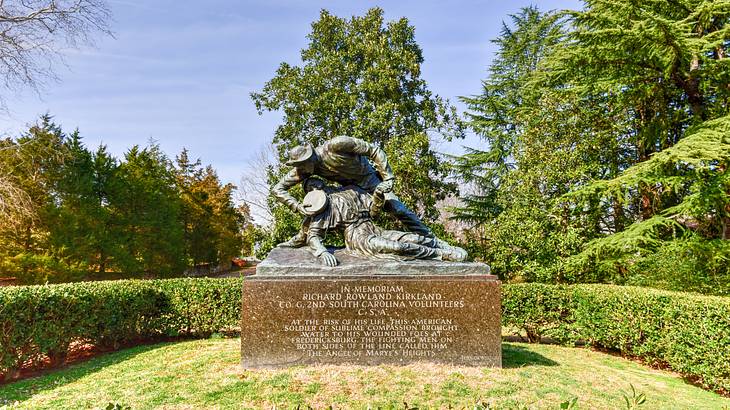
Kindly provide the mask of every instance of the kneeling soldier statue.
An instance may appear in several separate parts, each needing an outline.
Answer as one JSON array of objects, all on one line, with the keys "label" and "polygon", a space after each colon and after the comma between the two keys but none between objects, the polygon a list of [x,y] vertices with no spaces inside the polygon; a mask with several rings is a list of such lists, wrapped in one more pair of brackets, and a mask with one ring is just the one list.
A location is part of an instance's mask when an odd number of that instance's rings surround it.
[{"label": "kneeling soldier statue", "polygon": [[[394,215],[405,227],[408,231],[431,237],[432,233],[420,220],[416,214],[406,207],[392,191],[394,176],[384,151],[375,145],[352,137],[338,136],[315,148],[308,144],[296,147],[291,150],[286,164],[293,167],[272,189],[272,193],[279,201],[287,206],[293,211],[306,215],[302,205],[287,191],[310,176],[318,176],[324,179],[344,186],[353,185],[372,195],[376,190],[384,195],[384,210]],[[297,236],[290,241],[297,241]]]}]

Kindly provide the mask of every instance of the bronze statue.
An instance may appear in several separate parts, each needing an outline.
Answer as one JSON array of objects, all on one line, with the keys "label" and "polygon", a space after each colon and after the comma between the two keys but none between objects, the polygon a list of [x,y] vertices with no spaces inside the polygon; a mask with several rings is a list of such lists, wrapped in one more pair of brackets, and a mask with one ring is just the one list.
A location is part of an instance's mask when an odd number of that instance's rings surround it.
[{"label": "bronze statue", "polygon": [[[316,257],[325,265],[334,266],[338,263],[333,254],[329,252],[321,242],[327,230],[343,230],[347,249],[354,253],[374,257],[393,257],[426,259],[431,258],[455,261],[464,261],[467,255],[463,249],[451,246],[434,236],[413,212],[404,205],[392,191],[394,176],[384,151],[375,145],[362,140],[340,135],[315,148],[308,144],[295,147],[290,152],[286,164],[293,167],[272,189],[272,195],[292,210],[306,216],[299,234],[279,245],[285,247],[300,247],[308,245]],[[408,232],[381,229],[373,223],[372,217],[382,209],[394,215],[404,226]],[[307,195],[303,204],[287,191],[298,183],[303,183]],[[341,184],[340,188],[327,187],[325,182],[316,177]]]},{"label": "bronze statue", "polygon": [[311,176],[318,176],[324,179],[344,186],[353,185],[372,195],[376,192],[382,193],[383,209],[392,214],[410,231],[429,237],[434,235],[420,220],[417,215],[405,206],[392,191],[394,176],[384,151],[375,145],[352,137],[338,136],[315,148],[308,144],[295,147],[289,152],[289,160],[285,163],[293,167],[272,189],[272,194],[281,202],[294,211],[306,215],[305,209],[287,190]]},{"label": "bronze statue", "polygon": [[312,253],[323,265],[336,266],[338,262],[334,255],[322,244],[322,239],[328,230],[342,230],[344,234],[345,244],[348,251],[359,255],[384,258],[435,259],[454,261],[464,261],[467,255],[463,249],[451,246],[432,236],[428,237],[417,233],[381,229],[374,224],[370,215],[374,202],[372,196],[359,187],[353,185],[337,188],[328,187],[319,178],[308,178],[304,183],[304,188],[307,193],[302,204],[307,216],[304,221],[302,230],[294,243],[286,242],[283,246],[302,246],[306,243]]}]

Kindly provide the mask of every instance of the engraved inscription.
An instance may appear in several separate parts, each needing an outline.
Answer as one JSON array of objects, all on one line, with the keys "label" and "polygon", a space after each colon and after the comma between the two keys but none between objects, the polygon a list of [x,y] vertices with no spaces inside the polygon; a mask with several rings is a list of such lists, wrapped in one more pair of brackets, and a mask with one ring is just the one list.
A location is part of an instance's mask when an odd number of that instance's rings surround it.
[{"label": "engraved inscription", "polygon": [[[350,286],[344,285],[334,292],[304,293],[297,299],[277,302],[280,309],[292,309],[302,311],[322,310],[328,314],[315,314],[321,319],[291,319],[282,329],[291,339],[295,349],[308,357],[339,357],[343,358],[380,357],[426,358],[438,356],[438,352],[451,348],[460,325],[452,318],[453,314],[445,315],[452,310],[465,308],[465,301],[461,299],[448,299],[438,292],[409,292],[402,286],[379,285],[371,286]],[[408,319],[399,318],[399,311],[406,309],[410,312],[423,310],[421,315],[410,313]],[[344,309],[355,315],[340,315]],[[351,319],[342,317],[356,317]]]}]

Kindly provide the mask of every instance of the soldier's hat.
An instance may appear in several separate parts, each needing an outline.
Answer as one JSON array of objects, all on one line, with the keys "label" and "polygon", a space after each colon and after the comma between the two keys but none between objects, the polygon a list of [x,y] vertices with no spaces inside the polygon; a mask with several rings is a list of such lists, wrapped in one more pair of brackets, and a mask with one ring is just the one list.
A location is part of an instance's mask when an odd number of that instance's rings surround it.
[{"label": "soldier's hat", "polygon": [[310,159],[314,154],[314,150],[311,144],[306,144],[300,145],[293,148],[289,151],[288,159],[285,164],[289,166],[295,166],[303,163]]},{"label": "soldier's hat", "polygon": [[313,216],[318,214],[323,211],[326,207],[328,203],[328,198],[325,192],[321,190],[313,190],[308,192],[303,199],[302,204],[305,210],[305,214],[309,216]]}]

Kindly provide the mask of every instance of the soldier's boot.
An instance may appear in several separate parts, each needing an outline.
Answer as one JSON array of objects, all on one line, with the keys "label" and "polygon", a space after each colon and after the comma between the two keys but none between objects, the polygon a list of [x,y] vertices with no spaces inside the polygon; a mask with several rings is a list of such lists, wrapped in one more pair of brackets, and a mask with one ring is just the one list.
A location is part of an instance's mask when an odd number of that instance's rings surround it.
[{"label": "soldier's boot", "polygon": [[463,248],[451,245],[444,241],[438,238],[434,238],[437,247],[443,251],[442,258],[449,261],[462,262],[466,260],[469,254]]}]

